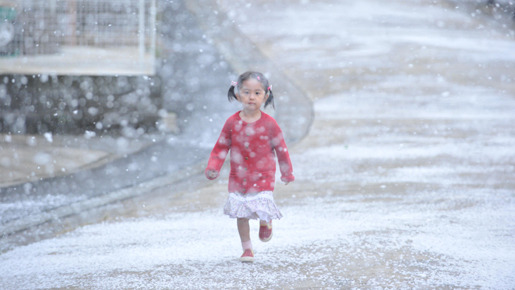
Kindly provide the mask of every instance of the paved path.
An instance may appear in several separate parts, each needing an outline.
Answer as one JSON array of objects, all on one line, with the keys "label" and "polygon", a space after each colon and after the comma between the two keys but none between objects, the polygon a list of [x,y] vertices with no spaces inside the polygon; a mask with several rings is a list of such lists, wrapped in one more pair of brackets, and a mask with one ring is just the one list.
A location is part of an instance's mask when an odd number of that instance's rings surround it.
[{"label": "paved path", "polygon": [[[47,133],[43,135],[16,135],[4,134],[0,135],[0,187],[5,187],[39,181],[44,179],[67,175],[88,169],[98,167],[129,154],[136,152],[151,144],[151,140],[137,139],[127,143],[127,140],[104,136],[102,138],[85,135],[81,136],[64,136]],[[117,146],[119,142],[124,142],[123,146]]]},{"label": "paved path", "polygon": [[[198,21],[209,21],[208,13],[230,15],[226,23],[204,23],[223,31],[230,22],[251,39],[276,67],[314,100],[315,120],[307,137],[290,150],[297,180],[287,186],[278,184],[275,197],[285,217],[275,223],[274,239],[266,245],[255,240],[256,262],[249,266],[236,261],[240,251],[235,223],[221,214],[221,207],[226,197],[227,167],[219,180],[202,187],[203,176],[196,176],[176,184],[179,190],[171,194],[168,188],[155,188],[151,197],[135,203],[131,212],[102,223],[83,227],[58,237],[15,249],[0,256],[0,284],[25,288],[44,287],[113,288],[357,288],[361,289],[464,288],[510,289],[514,287],[515,256],[513,249],[515,242],[515,166],[514,88],[515,49],[514,32],[485,16],[458,9],[444,1],[391,1],[368,0],[351,2],[253,1],[240,4],[227,1],[218,1],[223,8],[212,9],[207,1],[204,16]],[[231,48],[219,43],[221,52],[231,56]],[[217,31],[207,30],[209,36],[216,36]],[[255,222],[251,234],[258,235]]]}]

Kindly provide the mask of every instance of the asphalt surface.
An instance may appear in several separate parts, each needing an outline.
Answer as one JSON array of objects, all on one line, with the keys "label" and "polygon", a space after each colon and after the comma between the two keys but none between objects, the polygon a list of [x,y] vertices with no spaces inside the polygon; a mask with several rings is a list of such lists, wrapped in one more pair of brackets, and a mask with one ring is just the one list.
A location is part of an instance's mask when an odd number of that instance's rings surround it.
[{"label": "asphalt surface", "polygon": [[100,222],[75,228],[51,238],[15,248],[0,255],[0,284],[6,288],[84,288],[107,289],[119,288],[242,289],[306,288],[351,289],[445,289],[449,288],[512,289],[514,284],[515,184],[513,178],[515,167],[514,87],[515,47],[513,29],[489,16],[487,10],[476,11],[475,6],[455,5],[450,1],[390,1],[372,0],[348,2],[336,1],[236,1],[214,0],[200,3],[208,10],[198,14],[207,37],[225,57],[239,55],[234,66],[254,59],[238,50],[244,47],[239,41],[233,46],[212,36],[226,37],[226,27],[216,27],[210,19],[218,14],[246,34],[269,61],[276,65],[313,99],[315,118],[307,136],[289,149],[296,180],[286,186],[277,182],[273,197],[285,217],[274,222],[274,238],[263,244],[258,240],[258,221],[250,223],[255,255],[254,264],[243,264],[238,259],[242,252],[235,221],[223,215],[223,205],[227,197],[228,166],[224,166],[220,179],[209,182],[197,171],[179,170],[174,182],[166,182],[168,175],[116,192],[117,196],[131,195],[135,190],[149,193],[110,205],[108,216]]}]

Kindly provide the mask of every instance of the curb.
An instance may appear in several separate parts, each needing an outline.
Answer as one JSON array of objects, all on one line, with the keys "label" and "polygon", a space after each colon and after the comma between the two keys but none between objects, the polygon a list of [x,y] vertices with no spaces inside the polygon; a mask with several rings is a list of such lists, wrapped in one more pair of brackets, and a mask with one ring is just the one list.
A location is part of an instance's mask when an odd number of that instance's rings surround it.
[{"label": "curb", "polygon": [[[203,173],[205,163],[185,167],[174,172],[133,186],[121,189],[85,200],[76,202],[48,211],[37,214],[24,219],[18,219],[0,226],[0,254],[8,251],[17,246],[23,245],[43,239],[53,237],[61,233],[75,229],[79,226],[104,221],[113,211],[116,214],[123,214],[132,210],[137,210],[138,204],[134,204],[137,199],[146,196],[151,197],[152,193],[162,188],[170,187],[173,192],[173,187],[177,187],[182,182],[187,182]],[[44,229],[39,227],[45,225]]]},{"label": "curb", "polygon": [[105,206],[112,203],[119,202],[147,194],[157,189],[171,185],[195,175],[203,171],[203,164],[196,164],[198,165],[189,166],[171,174],[165,175],[146,182],[141,183],[135,186],[129,187],[114,191],[104,195],[98,196],[82,201],[75,202],[68,205],[62,206],[50,211],[31,216],[29,219],[15,220],[4,225],[0,225],[0,231],[5,235],[17,233],[46,223],[58,219],[64,218],[86,211]]}]

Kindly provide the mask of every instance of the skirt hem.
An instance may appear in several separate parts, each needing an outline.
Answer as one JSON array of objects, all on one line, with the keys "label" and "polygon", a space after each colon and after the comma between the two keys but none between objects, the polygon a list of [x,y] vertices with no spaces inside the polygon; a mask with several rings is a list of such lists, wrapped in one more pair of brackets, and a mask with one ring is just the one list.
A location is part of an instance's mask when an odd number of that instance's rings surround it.
[{"label": "skirt hem", "polygon": [[283,216],[275,204],[273,197],[273,192],[269,191],[264,191],[262,192],[248,194],[234,193],[230,193],[228,198],[224,207],[224,214],[228,215],[231,218],[240,218],[257,219],[269,221],[275,219],[279,219]]}]

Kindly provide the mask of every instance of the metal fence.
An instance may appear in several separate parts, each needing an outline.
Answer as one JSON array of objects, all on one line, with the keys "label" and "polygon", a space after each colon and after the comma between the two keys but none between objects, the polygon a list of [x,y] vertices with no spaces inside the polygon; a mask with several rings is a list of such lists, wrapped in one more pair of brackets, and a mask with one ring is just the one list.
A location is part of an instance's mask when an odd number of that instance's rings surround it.
[{"label": "metal fence", "polygon": [[64,47],[115,48],[131,48],[141,59],[148,54],[154,55],[156,38],[156,0],[9,0],[0,0],[0,57],[10,57],[55,54],[61,52]]}]

